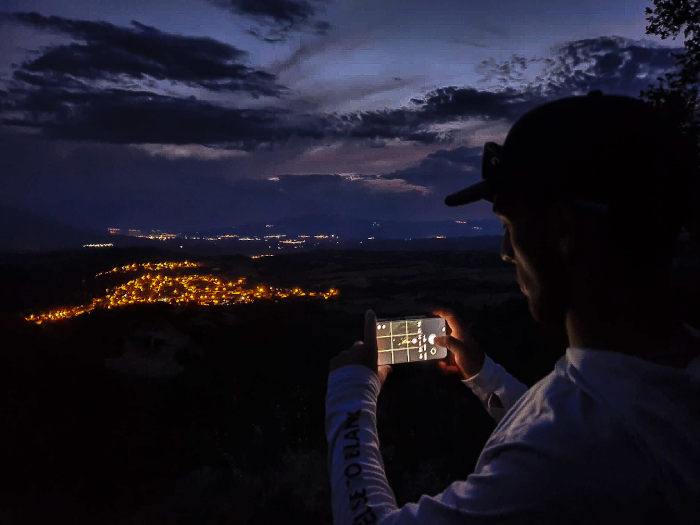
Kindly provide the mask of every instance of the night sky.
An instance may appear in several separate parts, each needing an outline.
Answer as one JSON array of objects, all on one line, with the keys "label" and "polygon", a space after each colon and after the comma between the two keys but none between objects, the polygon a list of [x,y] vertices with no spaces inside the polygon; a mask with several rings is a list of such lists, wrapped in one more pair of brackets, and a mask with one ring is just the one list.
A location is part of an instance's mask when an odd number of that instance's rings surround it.
[{"label": "night sky", "polygon": [[454,210],[443,206],[444,195],[479,179],[481,147],[486,140],[502,141],[509,126],[521,113],[546,100],[596,89],[633,96],[673,65],[673,43],[645,36],[644,0],[498,0],[381,0],[11,0],[0,3],[0,206],[35,212],[69,224],[99,229],[111,226],[183,231],[281,219],[306,214],[339,214],[360,218],[392,220],[474,219],[493,218],[487,203]]}]

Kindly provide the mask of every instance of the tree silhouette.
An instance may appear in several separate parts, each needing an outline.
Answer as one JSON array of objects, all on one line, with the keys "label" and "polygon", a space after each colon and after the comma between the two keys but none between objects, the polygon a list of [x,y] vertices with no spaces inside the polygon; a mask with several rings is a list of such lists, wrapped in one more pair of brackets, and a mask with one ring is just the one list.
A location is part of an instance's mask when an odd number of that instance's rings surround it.
[{"label": "tree silhouette", "polygon": [[[656,107],[661,109],[678,123],[683,131],[688,134],[690,146],[695,149],[696,167],[700,171],[700,98],[698,87],[700,76],[700,0],[653,0],[653,6],[645,9],[647,21],[646,33],[656,35],[664,39],[668,38],[675,39],[682,33],[684,40],[684,53],[678,53],[673,55],[676,60],[677,69],[667,73],[662,77],[657,77],[657,84],[651,84],[648,90],[641,92],[641,97]],[[700,239],[700,214],[695,206],[691,204],[685,226],[696,239]],[[697,174],[693,179],[692,192],[697,193],[700,189]]]},{"label": "tree silhouette", "polygon": [[700,113],[700,99],[698,91],[698,82],[700,78],[700,0],[653,0],[653,6],[645,9],[648,24],[645,33],[657,35],[663,39],[670,38],[675,40],[682,32],[683,36],[685,52],[672,55],[676,58],[677,69],[658,78],[656,84],[650,85],[648,90],[642,92],[641,96],[654,105],[662,108],[681,124],[684,130],[697,137]]}]

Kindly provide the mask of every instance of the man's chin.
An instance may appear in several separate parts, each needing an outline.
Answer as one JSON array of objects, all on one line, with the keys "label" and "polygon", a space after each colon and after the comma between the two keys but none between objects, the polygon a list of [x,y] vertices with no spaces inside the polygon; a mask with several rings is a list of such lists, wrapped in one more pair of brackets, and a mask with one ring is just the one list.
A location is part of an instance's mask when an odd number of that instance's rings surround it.
[{"label": "man's chin", "polygon": [[553,327],[561,327],[565,319],[565,309],[557,307],[555,308],[528,295],[527,293],[523,292],[526,296],[528,300],[528,308],[531,315],[536,322]]}]

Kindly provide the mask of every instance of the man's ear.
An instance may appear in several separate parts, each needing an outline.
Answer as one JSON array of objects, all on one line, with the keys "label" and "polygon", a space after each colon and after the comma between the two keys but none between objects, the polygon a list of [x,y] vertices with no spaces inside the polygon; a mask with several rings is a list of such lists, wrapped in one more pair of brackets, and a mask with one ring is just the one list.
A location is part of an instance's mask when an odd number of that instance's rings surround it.
[{"label": "man's ear", "polygon": [[569,262],[574,255],[575,248],[576,217],[571,203],[563,200],[556,200],[552,206],[552,210],[551,227],[557,249],[560,255],[565,262]]},{"label": "man's ear", "polygon": [[561,222],[559,226],[560,242],[560,250],[564,257],[583,257],[598,259],[609,249],[609,206],[602,203],[580,199],[558,202],[555,206],[555,212]]}]

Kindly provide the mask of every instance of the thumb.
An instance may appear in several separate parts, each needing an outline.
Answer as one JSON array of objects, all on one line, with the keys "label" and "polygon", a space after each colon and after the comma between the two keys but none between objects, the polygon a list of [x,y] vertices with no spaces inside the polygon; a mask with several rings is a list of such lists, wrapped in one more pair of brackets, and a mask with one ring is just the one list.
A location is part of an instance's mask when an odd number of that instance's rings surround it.
[{"label": "thumb", "polygon": [[373,368],[375,371],[377,368],[378,356],[377,341],[376,337],[377,325],[376,327],[377,321],[376,316],[373,310],[370,309],[365,312],[364,327],[364,346],[369,358],[372,360]]},{"label": "thumb", "polygon": [[392,368],[391,365],[382,365],[378,367],[377,374],[380,381],[380,384],[383,385],[386,380],[387,376],[392,372]]},{"label": "thumb", "polygon": [[437,336],[434,340],[437,345],[447,348],[449,352],[454,354],[463,353],[465,350],[465,345],[460,341],[454,337],[450,335],[444,336]]}]

